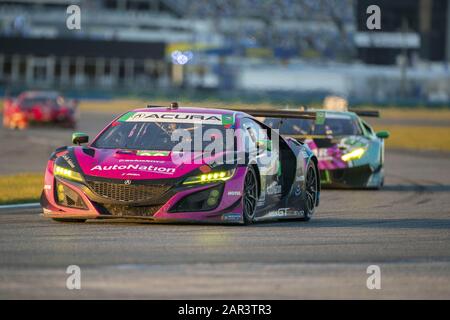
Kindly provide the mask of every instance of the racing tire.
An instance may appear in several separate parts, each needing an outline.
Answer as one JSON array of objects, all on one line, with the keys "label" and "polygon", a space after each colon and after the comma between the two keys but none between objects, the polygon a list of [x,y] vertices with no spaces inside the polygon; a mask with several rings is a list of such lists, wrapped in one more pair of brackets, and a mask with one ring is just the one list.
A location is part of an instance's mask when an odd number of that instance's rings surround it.
[{"label": "racing tire", "polygon": [[377,186],[366,188],[369,190],[381,190],[383,188],[384,184],[384,178],[383,176],[380,180],[380,181]]},{"label": "racing tire", "polygon": [[243,214],[244,224],[248,225],[252,223],[254,219],[254,216],[256,209],[258,197],[258,183],[256,173],[253,167],[249,166],[244,180],[243,197]]},{"label": "racing tire", "polygon": [[381,190],[384,186],[385,180],[384,168],[382,166],[381,171],[381,176],[382,174],[379,185],[378,186],[377,190]]},{"label": "racing tire", "polygon": [[52,218],[52,220],[59,222],[61,222],[66,223],[64,222],[71,223],[83,223],[88,219],[81,219],[65,218]]},{"label": "racing tire", "polygon": [[306,195],[305,202],[305,209],[302,216],[299,220],[304,221],[309,221],[314,213],[317,201],[318,193],[318,183],[316,169],[314,163],[310,162],[307,168],[307,173],[305,181],[305,197]]}]

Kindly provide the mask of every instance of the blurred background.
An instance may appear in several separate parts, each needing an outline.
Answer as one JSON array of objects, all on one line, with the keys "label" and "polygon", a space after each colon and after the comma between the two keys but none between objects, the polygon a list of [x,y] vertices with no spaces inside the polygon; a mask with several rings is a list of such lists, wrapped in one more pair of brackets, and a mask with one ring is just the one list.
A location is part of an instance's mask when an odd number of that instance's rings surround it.
[{"label": "blurred background", "polygon": [[[333,94],[347,98],[352,105],[359,104],[408,106],[442,106],[450,103],[450,0],[272,0],[20,0],[0,2],[0,94],[14,94],[25,89],[59,89],[67,94],[81,98],[107,98],[129,96],[148,98],[163,97],[169,98],[216,99],[223,101],[268,101],[276,103],[320,103],[326,95]],[[377,4],[381,10],[381,30],[367,30],[367,6]],[[69,30],[65,24],[69,15],[66,10],[72,3],[81,7],[81,29]]]}]

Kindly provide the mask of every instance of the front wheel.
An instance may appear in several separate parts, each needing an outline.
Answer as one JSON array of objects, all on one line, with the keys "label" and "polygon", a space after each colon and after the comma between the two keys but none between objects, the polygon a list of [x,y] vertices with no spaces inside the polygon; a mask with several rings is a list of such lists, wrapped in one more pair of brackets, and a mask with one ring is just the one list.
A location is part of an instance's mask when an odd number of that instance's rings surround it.
[{"label": "front wheel", "polygon": [[306,178],[306,182],[305,191],[306,198],[305,209],[303,213],[303,217],[299,220],[305,221],[309,221],[314,213],[317,201],[318,193],[318,183],[315,165],[311,161],[308,166]]},{"label": "front wheel", "polygon": [[257,203],[258,195],[258,186],[256,174],[254,168],[250,166],[247,171],[244,182],[243,203],[243,216],[245,224],[251,224],[253,221]]}]

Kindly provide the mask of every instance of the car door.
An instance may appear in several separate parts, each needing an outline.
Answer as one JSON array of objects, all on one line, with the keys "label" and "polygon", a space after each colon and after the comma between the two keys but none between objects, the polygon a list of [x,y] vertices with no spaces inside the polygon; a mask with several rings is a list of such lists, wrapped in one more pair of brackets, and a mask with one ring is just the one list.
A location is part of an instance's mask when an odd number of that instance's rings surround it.
[{"label": "car door", "polygon": [[274,207],[278,205],[282,193],[281,176],[281,167],[279,159],[279,152],[277,144],[272,144],[270,140],[266,129],[250,118],[244,118],[242,122],[243,136],[243,144],[249,155],[249,162],[257,164],[260,177],[260,196],[257,207],[258,210],[265,208]]}]

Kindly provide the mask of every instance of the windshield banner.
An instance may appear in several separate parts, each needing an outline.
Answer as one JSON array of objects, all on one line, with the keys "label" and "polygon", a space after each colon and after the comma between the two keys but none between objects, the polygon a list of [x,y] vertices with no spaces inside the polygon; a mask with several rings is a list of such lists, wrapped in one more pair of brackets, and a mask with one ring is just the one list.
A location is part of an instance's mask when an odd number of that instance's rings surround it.
[{"label": "windshield banner", "polygon": [[222,119],[224,115],[214,114],[186,113],[162,112],[129,112],[121,117],[118,121],[127,122],[159,122],[182,123],[195,123],[202,124],[221,125],[226,124],[230,119]]}]

